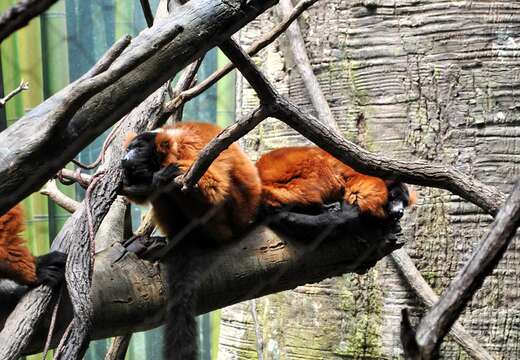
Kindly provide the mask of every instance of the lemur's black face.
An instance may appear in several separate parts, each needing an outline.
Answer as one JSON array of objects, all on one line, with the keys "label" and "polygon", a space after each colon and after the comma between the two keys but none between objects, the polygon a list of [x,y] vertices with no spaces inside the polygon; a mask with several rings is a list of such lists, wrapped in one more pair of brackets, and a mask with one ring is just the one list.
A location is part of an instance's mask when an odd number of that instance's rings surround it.
[{"label": "lemur's black face", "polygon": [[392,184],[388,185],[388,192],[387,213],[389,217],[393,220],[399,220],[404,214],[404,209],[410,205],[410,194],[407,185],[403,183],[397,182]]},{"label": "lemur's black face", "polygon": [[125,186],[143,184],[150,184],[153,178],[153,174],[160,169],[161,161],[160,157],[156,150],[155,141],[156,137],[156,133],[152,132],[146,132],[136,136],[129,144],[127,148],[127,151],[122,160],[123,176],[123,182]]}]

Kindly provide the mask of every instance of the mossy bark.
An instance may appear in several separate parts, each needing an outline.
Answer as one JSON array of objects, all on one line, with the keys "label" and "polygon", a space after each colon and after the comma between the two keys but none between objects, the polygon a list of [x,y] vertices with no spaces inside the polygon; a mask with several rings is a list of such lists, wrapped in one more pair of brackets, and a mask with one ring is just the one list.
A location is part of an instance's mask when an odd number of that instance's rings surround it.
[{"label": "mossy bark", "polygon": [[[422,159],[452,165],[507,192],[518,175],[519,102],[516,95],[520,82],[519,3],[498,1],[399,1],[387,0],[365,1],[323,0],[313,7],[299,21],[314,70],[344,136],[371,150],[403,159]],[[411,307],[412,316],[420,316],[425,310],[390,261],[381,262],[366,275],[347,275],[260,299],[257,308],[264,346],[264,359],[328,359],[403,358],[399,337],[400,310],[405,306]],[[437,292],[441,293],[486,232],[491,218],[476,207],[444,190],[420,188],[419,203],[403,220],[409,251],[422,274]],[[518,246],[513,243],[495,272],[486,282],[463,315],[462,324],[498,359],[520,359],[520,319],[518,312],[520,270]],[[256,359],[255,333],[248,302],[224,309],[219,352],[221,359]],[[290,57],[286,42],[283,38],[255,59],[279,90],[306,110],[313,111],[306,91]],[[273,148],[308,142],[279,121],[267,120],[241,141],[254,159]],[[272,10],[240,32],[240,41],[247,45],[278,20]],[[245,114],[258,103],[254,93],[243,79],[238,78],[237,114]],[[448,338],[440,353],[445,359],[468,358],[463,350]]]}]

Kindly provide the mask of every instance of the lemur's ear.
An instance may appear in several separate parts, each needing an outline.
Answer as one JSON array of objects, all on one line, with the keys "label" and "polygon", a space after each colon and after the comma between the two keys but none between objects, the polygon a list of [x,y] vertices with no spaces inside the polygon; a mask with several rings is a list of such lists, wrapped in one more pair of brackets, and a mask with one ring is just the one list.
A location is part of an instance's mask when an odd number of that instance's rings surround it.
[{"label": "lemur's ear", "polygon": [[407,185],[409,196],[408,206],[413,206],[417,201],[417,193],[414,188],[409,185]]},{"label": "lemur's ear", "polygon": [[137,134],[133,132],[128,132],[130,133],[127,133],[126,137],[123,143],[123,145],[124,149],[128,149],[127,148],[130,143],[137,135]]},{"label": "lemur's ear", "polygon": [[388,187],[392,186],[398,183],[398,181],[394,179],[384,179],[385,183],[387,186]]}]

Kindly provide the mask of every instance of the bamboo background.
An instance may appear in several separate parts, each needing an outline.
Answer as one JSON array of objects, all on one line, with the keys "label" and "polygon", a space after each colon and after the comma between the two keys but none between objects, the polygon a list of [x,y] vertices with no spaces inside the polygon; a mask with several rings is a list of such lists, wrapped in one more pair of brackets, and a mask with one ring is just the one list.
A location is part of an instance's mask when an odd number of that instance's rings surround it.
[{"label": "bamboo background", "polygon": [[[0,111],[0,131],[14,122],[26,112],[43,101],[86,72],[111,45],[125,34],[136,35],[147,26],[138,0],[61,0],[41,16],[31,21],[29,25],[14,34],[0,44],[0,97],[17,87],[22,79],[29,82],[30,89],[21,93],[7,103]],[[34,255],[48,252],[50,243],[63,225],[68,216],[66,212],[48,200],[45,196],[35,193],[22,202],[26,217],[26,229],[24,234]],[[225,126],[231,123],[235,116],[235,73],[231,74],[185,106],[184,119],[197,119]],[[162,359],[162,328],[134,334],[127,356],[127,360],[148,359]],[[200,360],[216,359],[220,317],[219,312],[199,317],[201,351]],[[228,61],[220,52],[212,50],[207,54],[198,74],[198,80],[203,79]],[[86,164],[97,159],[106,133],[81,152],[78,159]],[[103,359],[110,344],[110,339],[92,342],[84,359]],[[80,187],[60,186],[62,191],[80,201],[85,193]],[[0,0],[0,13],[15,4],[17,0]],[[141,209],[134,206],[132,210],[134,226],[138,225]],[[151,0],[152,9],[157,8],[158,0]],[[26,359],[41,359],[41,355],[33,355]],[[52,352],[46,357],[52,360]]]}]

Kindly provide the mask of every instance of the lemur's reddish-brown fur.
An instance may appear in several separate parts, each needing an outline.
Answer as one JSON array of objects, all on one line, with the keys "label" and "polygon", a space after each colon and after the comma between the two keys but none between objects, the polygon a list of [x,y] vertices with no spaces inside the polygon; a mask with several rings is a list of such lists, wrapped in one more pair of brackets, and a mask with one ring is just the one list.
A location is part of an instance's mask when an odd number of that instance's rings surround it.
[{"label": "lemur's reddish-brown fur", "polygon": [[37,281],[36,265],[36,261],[29,251],[24,240],[20,235],[24,228],[23,217],[23,212],[20,205],[16,205],[5,214],[0,217],[0,278],[10,279],[18,282],[22,284],[31,285]]},{"label": "lemur's reddish-brown fur", "polygon": [[[170,224],[177,211],[182,210],[189,219],[199,219],[214,208],[215,214],[207,224],[211,232],[210,236],[221,241],[226,241],[237,236],[251,223],[255,216],[260,202],[261,190],[261,184],[257,169],[237,144],[233,143],[218,156],[198,182],[196,191],[176,191],[168,193],[169,198],[162,196],[152,201],[157,224],[167,235],[173,236]],[[157,131],[156,144],[156,151],[163,155],[162,168],[173,164],[178,166],[184,174],[194,162],[202,148],[220,133],[222,129],[215,125],[207,123],[189,122],[182,122],[171,126],[166,126]],[[132,140],[132,136],[127,140],[127,144]]]},{"label": "lemur's reddish-brown fur", "polygon": [[[265,154],[256,163],[262,182],[262,203],[270,207],[297,206],[318,206],[328,203],[344,200],[350,204],[358,206],[361,212],[368,213],[381,218],[385,217],[385,207],[388,197],[388,190],[387,185],[383,179],[362,174],[344,164],[322,149],[312,146],[280,148]],[[410,198],[410,206],[414,201],[414,192]]]}]

